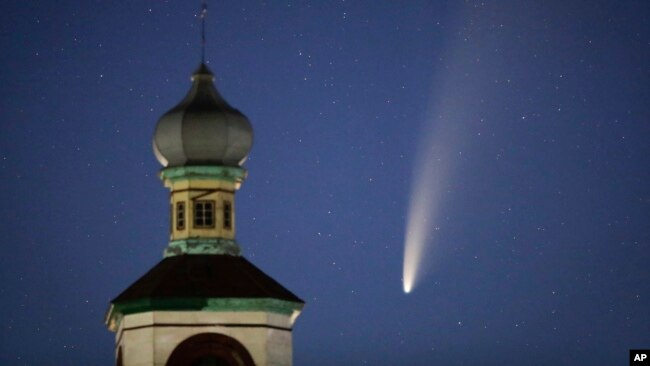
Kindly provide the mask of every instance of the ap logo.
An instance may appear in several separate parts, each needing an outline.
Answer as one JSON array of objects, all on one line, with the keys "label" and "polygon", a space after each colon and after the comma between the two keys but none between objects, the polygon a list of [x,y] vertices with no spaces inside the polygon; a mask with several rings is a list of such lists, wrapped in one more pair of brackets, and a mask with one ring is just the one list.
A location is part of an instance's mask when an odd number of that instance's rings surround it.
[{"label": "ap logo", "polygon": [[640,365],[638,366],[646,365],[650,365],[650,350],[630,350],[630,365]]}]

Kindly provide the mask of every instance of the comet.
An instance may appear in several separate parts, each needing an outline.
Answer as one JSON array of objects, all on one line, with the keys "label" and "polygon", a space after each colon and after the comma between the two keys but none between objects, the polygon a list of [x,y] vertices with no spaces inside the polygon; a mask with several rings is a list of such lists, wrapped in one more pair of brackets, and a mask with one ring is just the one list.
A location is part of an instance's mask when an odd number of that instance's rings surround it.
[{"label": "comet", "polygon": [[451,197],[453,183],[452,179],[457,165],[463,161],[462,150],[470,147],[470,126],[475,126],[485,98],[482,93],[489,72],[481,72],[476,55],[481,53],[482,48],[477,48],[473,43],[469,43],[465,40],[474,34],[474,9],[461,5],[456,14],[458,32],[449,34],[445,47],[441,51],[439,68],[434,72],[423,122],[416,143],[404,235],[404,249],[402,281],[404,293],[409,294],[432,269],[432,263],[438,262],[444,253],[443,241],[445,212],[445,204]]},{"label": "comet", "polygon": [[440,229],[438,223],[442,197],[447,176],[449,161],[449,143],[444,139],[450,135],[441,126],[445,123],[441,115],[436,118],[429,118],[429,122],[421,139],[416,157],[412,178],[411,190],[408,209],[404,242],[403,279],[403,289],[406,294],[410,293],[427,270],[427,265],[435,246],[435,234]]},{"label": "comet", "polygon": [[[494,49],[499,47],[496,38],[485,32],[477,32],[477,24],[482,24],[484,15],[477,12],[476,8],[458,3],[460,7],[452,9],[456,32],[449,32],[444,46],[440,51],[438,67],[434,73],[423,125],[416,147],[404,235],[403,289],[406,294],[411,293],[416,285],[431,271],[432,262],[438,262],[445,253],[443,240],[448,242],[448,237],[443,238],[444,226],[440,219],[447,219],[444,209],[454,190],[453,178],[457,167],[465,162],[465,157],[472,154],[472,144],[484,124],[485,116],[489,115],[489,102],[495,103],[489,91],[494,89],[494,75],[498,74],[497,61],[488,57]],[[481,41],[467,42],[473,38],[480,38]],[[463,155],[463,149],[470,154]]]}]

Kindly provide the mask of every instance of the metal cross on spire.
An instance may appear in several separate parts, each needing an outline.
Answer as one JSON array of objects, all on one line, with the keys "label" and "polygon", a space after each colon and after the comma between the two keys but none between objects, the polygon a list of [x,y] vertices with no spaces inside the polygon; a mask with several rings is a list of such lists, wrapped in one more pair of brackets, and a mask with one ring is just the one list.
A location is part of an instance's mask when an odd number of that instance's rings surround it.
[{"label": "metal cross on spire", "polygon": [[206,42],[205,31],[205,19],[207,15],[207,4],[206,0],[202,0],[201,5],[200,20],[201,18],[201,61],[203,65],[205,62],[205,46]]}]

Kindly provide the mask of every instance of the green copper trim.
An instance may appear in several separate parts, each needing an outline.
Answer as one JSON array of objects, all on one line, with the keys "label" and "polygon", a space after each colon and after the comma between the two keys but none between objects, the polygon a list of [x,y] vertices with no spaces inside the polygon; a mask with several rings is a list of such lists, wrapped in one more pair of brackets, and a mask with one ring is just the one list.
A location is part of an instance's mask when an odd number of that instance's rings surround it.
[{"label": "green copper trim", "polygon": [[301,311],[305,304],[270,298],[145,298],[119,303],[112,303],[110,308],[106,316],[106,323],[111,330],[116,330],[125,315],[155,311],[183,311],[234,312],[270,312],[290,316],[296,311]]},{"label": "green copper trim", "polygon": [[302,304],[276,299],[269,298],[207,298],[206,305],[202,310],[209,311],[218,311],[222,312],[227,311],[265,311],[287,315],[291,315],[294,311],[301,310],[303,306]]},{"label": "green copper trim", "polygon": [[247,172],[245,169],[237,167],[219,166],[182,166],[180,167],[173,167],[162,169],[160,172],[161,179],[165,180],[169,180],[173,182],[184,180],[224,180],[232,182],[241,182],[247,177]]},{"label": "green copper trim", "polygon": [[241,249],[235,240],[220,238],[190,238],[192,239],[171,240],[164,252],[164,258],[168,257],[186,254],[222,254],[236,256],[241,256]]}]

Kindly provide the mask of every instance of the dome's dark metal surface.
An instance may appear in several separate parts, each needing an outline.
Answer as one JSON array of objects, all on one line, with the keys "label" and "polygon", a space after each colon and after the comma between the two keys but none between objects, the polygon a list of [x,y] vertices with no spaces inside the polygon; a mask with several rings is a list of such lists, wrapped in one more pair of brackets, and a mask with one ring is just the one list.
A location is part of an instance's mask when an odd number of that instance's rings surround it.
[{"label": "dome's dark metal surface", "polygon": [[176,106],[162,116],[157,124],[153,141],[154,153],[161,164],[166,167],[172,167],[194,165],[209,165],[240,166],[245,160],[252,146],[253,132],[249,121],[242,113],[228,104],[219,93],[214,85],[214,76],[205,64],[201,64],[192,77],[192,87],[184,99]]},{"label": "dome's dark metal surface", "polygon": [[121,303],[146,298],[196,298],[200,299],[215,298],[270,298],[303,304],[302,300],[244,258],[227,255],[182,255],[165,258],[112,301],[114,303]]}]

